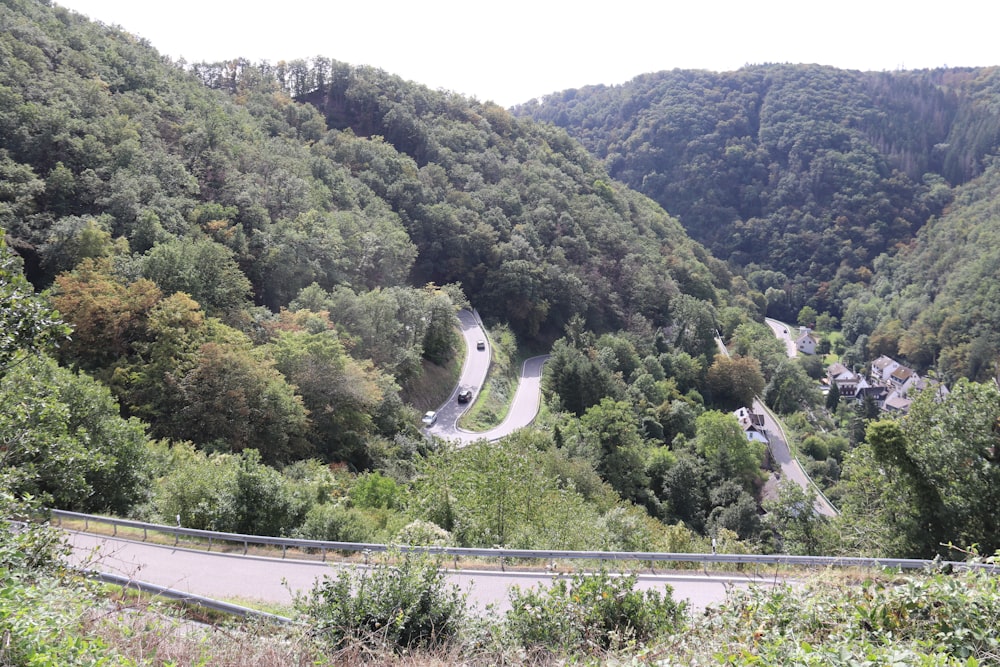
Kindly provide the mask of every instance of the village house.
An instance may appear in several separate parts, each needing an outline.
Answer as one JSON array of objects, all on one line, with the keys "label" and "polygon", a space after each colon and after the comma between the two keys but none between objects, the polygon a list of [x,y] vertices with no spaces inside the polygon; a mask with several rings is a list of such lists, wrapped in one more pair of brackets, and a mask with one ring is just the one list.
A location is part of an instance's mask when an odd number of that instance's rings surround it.
[{"label": "village house", "polygon": [[854,372],[839,362],[835,362],[827,368],[827,383],[831,388],[836,384],[842,396],[854,397],[857,392],[859,383],[864,380],[863,376]]},{"label": "village house", "polygon": [[942,395],[947,394],[947,388],[940,384],[922,377],[914,371],[891,358],[884,355],[872,362],[868,379],[838,363],[831,364],[827,369],[827,382],[832,386],[835,381],[842,396],[851,398],[860,402],[869,396],[884,412],[907,413],[912,402],[912,393],[933,385],[939,387],[938,392]]},{"label": "village house", "polygon": [[815,355],[819,341],[809,328],[804,326],[799,328],[799,334],[795,340],[796,347],[799,353],[809,355]]},{"label": "village house", "polygon": [[764,418],[762,414],[754,413],[751,408],[741,407],[733,413],[736,417],[749,441],[755,441],[760,442],[766,445],[769,444],[764,423]]},{"label": "village house", "polygon": [[887,356],[883,355],[872,362],[870,376],[873,381],[880,383],[887,383],[889,377],[894,371],[900,367],[899,363]]}]

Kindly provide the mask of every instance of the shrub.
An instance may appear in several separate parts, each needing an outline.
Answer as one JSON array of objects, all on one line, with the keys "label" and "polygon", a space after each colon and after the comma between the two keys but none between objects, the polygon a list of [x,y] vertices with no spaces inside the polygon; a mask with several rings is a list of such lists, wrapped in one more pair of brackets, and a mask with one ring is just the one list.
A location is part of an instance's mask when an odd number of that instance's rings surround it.
[{"label": "shrub", "polygon": [[417,519],[404,526],[395,536],[395,542],[404,545],[433,546],[444,547],[455,546],[455,540],[449,532],[433,523]]},{"label": "shrub", "polygon": [[363,513],[353,508],[346,508],[341,505],[332,503],[313,505],[307,513],[302,525],[294,532],[297,537],[304,539],[327,541],[362,543],[372,541],[372,531]]},{"label": "shrub", "polygon": [[576,574],[571,581],[557,578],[550,587],[524,590],[514,586],[510,594],[511,607],[505,618],[507,631],[511,639],[528,648],[544,647],[555,650],[592,652],[595,648],[608,650],[631,645],[641,645],[676,629],[680,623],[687,604],[675,602],[671,597],[672,589],[667,585],[664,592],[635,590],[636,575],[615,576],[603,570],[595,574]]},{"label": "shrub", "polygon": [[335,578],[326,577],[316,584],[308,596],[297,601],[297,607],[315,622],[315,632],[320,640],[337,649],[359,643],[373,648],[398,650],[414,648],[431,648],[445,645],[457,635],[466,614],[466,596],[454,585],[448,584],[437,560],[423,554],[389,554],[373,567],[364,569],[351,568],[342,570]]}]

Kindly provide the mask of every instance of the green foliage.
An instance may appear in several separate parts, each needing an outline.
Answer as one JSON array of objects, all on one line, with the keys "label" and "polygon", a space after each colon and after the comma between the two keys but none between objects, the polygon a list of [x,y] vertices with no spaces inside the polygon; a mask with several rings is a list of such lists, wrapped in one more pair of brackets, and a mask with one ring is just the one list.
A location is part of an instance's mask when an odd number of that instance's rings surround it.
[{"label": "green foliage", "polygon": [[807,491],[796,483],[787,481],[780,484],[778,490],[778,497],[774,500],[764,502],[767,524],[779,535],[781,550],[786,553],[805,555],[821,555],[829,552],[830,542],[827,520],[815,510],[817,492],[811,488]]},{"label": "green foliage", "polygon": [[6,585],[11,584],[16,577],[54,571],[65,548],[60,534],[50,526],[32,521],[43,508],[38,500],[29,496],[16,497],[6,489],[0,489],[0,523],[3,529],[0,533],[0,581]]},{"label": "green foliage", "polygon": [[388,554],[371,568],[345,568],[334,578],[324,577],[307,596],[297,601],[297,606],[309,619],[315,635],[333,649],[355,644],[376,648],[387,648],[399,651],[448,645],[461,629],[466,612],[466,597],[456,586],[448,584],[439,562],[429,556],[409,552],[402,554]]},{"label": "green foliage", "polygon": [[997,292],[998,235],[1000,231],[996,212],[992,206],[1000,186],[1000,171],[991,163],[981,176],[956,191],[955,201],[944,215],[923,227],[911,246],[879,265],[870,295],[885,300],[874,334],[894,336],[898,343],[900,356],[920,372],[934,366],[942,379],[952,382],[962,377],[982,382],[997,375],[1000,356],[1000,322],[994,305],[1000,297]]},{"label": "green foliage", "polygon": [[69,328],[59,320],[58,312],[53,311],[41,297],[36,296],[29,283],[24,279],[16,256],[8,249],[2,232],[0,232],[0,378],[4,375],[12,364],[23,354],[36,354],[50,349],[69,334]]},{"label": "green foliage", "polygon": [[825,407],[831,414],[835,414],[840,403],[841,397],[840,389],[838,383],[834,380],[830,385],[825,400]]},{"label": "green foliage", "polygon": [[554,652],[589,653],[595,650],[631,650],[648,644],[668,634],[680,630],[686,606],[671,599],[672,588],[667,584],[663,590],[635,590],[637,577],[633,575],[616,575],[603,570],[594,574],[575,574],[571,580],[556,578],[550,586],[524,590],[516,586],[510,591],[510,608],[504,616],[504,630],[510,640],[529,649],[542,647]]},{"label": "green foliage", "polygon": [[611,371],[602,365],[599,361],[592,359],[590,354],[567,343],[563,338],[554,343],[551,356],[547,364],[543,380],[546,391],[558,396],[559,406],[563,409],[579,416],[606,397],[618,395],[621,390]]},{"label": "green foliage", "polygon": [[760,466],[765,453],[765,446],[760,442],[748,440],[736,418],[732,415],[715,411],[708,411],[697,417],[696,426],[695,451],[706,460],[713,474],[720,479],[735,479],[748,488],[761,476]]},{"label": "green foliage", "polygon": [[172,446],[169,455],[172,460],[166,475],[157,481],[151,509],[159,520],[172,525],[178,516],[182,526],[191,528],[248,534],[279,536],[291,534],[302,522],[316,499],[310,496],[302,483],[285,477],[278,471],[262,463],[260,455],[254,450],[247,450],[237,455],[223,454],[207,455],[194,449],[190,444],[179,443]]},{"label": "green foliage", "polygon": [[725,604],[711,610],[702,621],[694,625],[674,649],[676,657],[684,662],[711,654],[713,662],[730,665],[789,664],[816,665],[944,665],[952,667],[993,664],[1000,646],[993,629],[1000,610],[996,577],[968,571],[959,575],[926,574],[840,585],[813,583],[799,587],[758,588],[737,592]]},{"label": "green foliage", "polygon": [[785,359],[775,370],[769,382],[765,388],[764,395],[765,400],[770,407],[780,413],[789,414],[805,408],[810,408],[818,404],[819,394],[814,382],[808,375],[802,365],[791,359]]},{"label": "green foliage", "polygon": [[927,556],[944,551],[944,544],[977,545],[988,552],[994,551],[1000,543],[995,508],[1000,479],[995,459],[997,443],[996,421],[1000,412],[997,387],[991,383],[981,385],[962,380],[945,396],[940,398],[933,388],[920,393],[911,406],[909,414],[898,421],[885,419],[872,422],[867,427],[867,446],[857,448],[844,465],[844,520],[856,535],[876,535],[881,531],[886,537],[872,541],[884,549],[895,542],[896,546],[887,553]]},{"label": "green foliage", "polygon": [[386,477],[378,472],[364,473],[355,481],[349,492],[349,497],[353,506],[361,508],[370,508],[393,509],[399,506],[402,502],[401,490],[392,478]]},{"label": "green foliage", "polygon": [[631,543],[651,544],[656,538],[656,529],[618,511],[620,500],[597,476],[588,460],[566,455],[578,446],[575,433],[564,450],[557,450],[544,440],[523,432],[495,444],[477,443],[458,450],[444,449],[417,460],[417,473],[408,496],[407,515],[433,523],[449,532],[459,546],[506,546],[514,548],[613,549]]},{"label": "green foliage", "polygon": [[89,377],[60,367],[51,358],[27,358],[0,379],[0,404],[5,406],[0,415],[0,482],[3,488],[19,495],[30,494],[58,507],[80,511],[125,513],[148,494],[148,459],[144,426],[135,419],[126,420],[119,417],[119,407],[108,390]]},{"label": "green foliage", "polygon": [[[607,163],[611,175],[649,196],[683,221],[690,234],[714,253],[756,273],[783,273],[786,279],[753,286],[767,297],[768,314],[793,322],[804,306],[839,317],[854,291],[868,284],[878,256],[908,242],[916,230],[941,212],[953,196],[948,184],[963,183],[991,169],[988,157],[998,146],[1000,119],[996,112],[997,75],[994,69],[944,69],[886,73],[846,71],[811,65],[759,65],[725,73],[677,70],[643,75],[620,87],[592,86],[553,95],[515,109],[516,113],[561,125]],[[928,294],[921,269],[912,273],[912,301]],[[930,250],[925,257],[949,265],[941,253]],[[977,252],[991,252],[988,245],[974,243]]]},{"label": "green foliage", "polygon": [[98,638],[87,637],[79,630],[81,617],[88,606],[95,602],[83,594],[77,583],[60,575],[60,561],[66,550],[61,533],[49,525],[30,522],[42,508],[33,500],[18,500],[4,490],[0,490],[0,612],[0,664],[14,666],[41,665],[46,667],[114,664],[114,651]]},{"label": "green foliage", "polygon": [[646,445],[639,432],[635,417],[628,404],[606,398],[591,408],[580,418],[583,438],[594,441],[595,448],[598,453],[596,469],[603,479],[624,498],[638,504],[650,503],[648,491],[649,479],[645,472]]},{"label": "green foliage", "polygon": [[230,314],[245,306],[250,293],[251,283],[241,271],[234,258],[231,250],[207,238],[173,240],[155,245],[141,260],[142,276],[155,282],[162,292],[168,296],[176,292],[183,292],[200,304],[207,314],[214,316]]},{"label": "green foliage", "polygon": [[[280,331],[266,351],[275,360],[275,367],[295,388],[309,414],[307,437],[315,450],[328,459],[349,462],[360,469],[370,463],[366,447],[367,438],[377,430],[372,417],[386,398],[386,394],[395,393],[392,383],[368,364],[360,363],[350,356],[332,329],[317,332],[297,331]],[[296,314],[309,314],[308,310]]]},{"label": "green foliage", "polygon": [[736,356],[730,358],[720,354],[715,356],[715,360],[708,370],[705,387],[710,391],[714,403],[721,407],[731,410],[752,406],[755,400],[765,390],[765,383],[760,364],[756,358]]},{"label": "green foliage", "polygon": [[345,507],[337,503],[317,503],[310,507],[301,524],[294,532],[296,537],[304,539],[361,543],[372,542],[376,537],[369,517],[359,510]]}]

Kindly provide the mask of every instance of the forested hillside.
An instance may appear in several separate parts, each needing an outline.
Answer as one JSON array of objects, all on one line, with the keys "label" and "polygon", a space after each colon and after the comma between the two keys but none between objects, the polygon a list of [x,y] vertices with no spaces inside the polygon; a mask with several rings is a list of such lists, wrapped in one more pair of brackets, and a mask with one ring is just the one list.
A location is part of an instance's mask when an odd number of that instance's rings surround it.
[{"label": "forested hillside", "polygon": [[[334,539],[391,540],[415,520],[418,540],[443,530],[465,543],[575,546],[661,543],[669,537],[652,518],[674,517],[661,479],[672,459],[666,439],[694,431],[694,420],[704,409],[717,313],[740,319],[741,286],[658,205],[612,180],[599,163],[563,131],[511,116],[501,108],[418,86],[377,70],[315,58],[308,62],[184,64],[169,62],[140,40],[39,0],[4,0],[0,9],[0,215],[4,282],[26,276],[43,294],[39,313],[53,305],[72,333],[40,339],[31,326],[3,340],[9,356],[0,371],[3,404],[23,406],[0,419],[0,435],[10,446],[0,461],[4,488],[65,507],[181,520],[189,526]],[[406,402],[430,365],[453,367],[459,352],[455,310],[472,303],[504,339],[544,346],[571,331],[571,342],[561,345],[550,396],[556,428],[494,449],[446,456],[418,430],[417,412]],[[736,466],[692,452],[685,464],[698,468],[700,499],[687,509],[702,530],[713,507],[739,502],[743,514],[756,510],[761,452],[750,449]],[[532,506],[494,528],[488,488],[498,484],[499,473],[461,494],[452,484],[494,456],[538,468],[530,490],[522,474],[511,496]],[[727,495],[710,503],[707,485],[735,475]],[[15,281],[2,306],[33,302]],[[574,517],[573,531],[553,532],[552,516]]]},{"label": "forested hillside", "polygon": [[[767,313],[794,322],[802,306],[854,321],[850,343],[871,332],[879,316],[865,300],[848,312],[853,297],[871,285],[878,258],[910,244],[924,224],[948,211],[952,219],[974,218],[981,233],[965,241],[947,240],[948,249],[938,247],[942,235],[931,233],[919,242],[925,256],[978,256],[998,221],[976,205],[990,200],[990,166],[1000,144],[1000,115],[997,111],[999,71],[991,68],[871,73],[801,65],[761,65],[726,73],[675,71],[643,75],[626,84],[568,90],[522,106],[514,111],[566,128],[605,162],[611,175],[658,201],[719,258],[729,261],[766,300]],[[918,323],[913,315],[889,315],[880,332],[911,339],[897,350],[916,366],[926,368],[940,360],[950,376],[983,377],[984,361],[997,357],[997,340],[982,324],[993,315],[963,301],[982,303],[980,269],[963,268],[966,277],[949,280],[945,271],[925,285],[929,259],[904,269],[906,253],[895,263],[894,278],[881,281],[880,297],[895,289],[917,293],[928,303],[941,297],[940,305]],[[951,307],[966,309],[960,335],[939,330]],[[877,351],[863,348],[860,362]],[[955,188],[968,184],[955,201]],[[903,275],[915,276],[909,288]]]},{"label": "forested hillside", "polygon": [[[0,489],[68,508],[122,513],[199,528],[341,540],[580,549],[707,550],[713,538],[726,549],[929,556],[949,540],[996,549],[1000,530],[986,515],[997,487],[993,386],[957,387],[950,402],[916,401],[913,419],[863,442],[877,411],[822,401],[815,382],[824,374],[819,357],[792,361],[761,319],[765,312],[790,313],[807,303],[842,315],[851,352],[877,350],[896,320],[932,326],[941,311],[915,304],[911,289],[883,310],[882,297],[920,277],[875,256],[925,230],[907,255],[931,258],[936,228],[945,236],[993,177],[969,128],[990,132],[988,109],[967,122],[961,96],[939,86],[922,107],[923,84],[899,88],[873,80],[862,102],[852,97],[858,75],[811,68],[750,68],[714,113],[709,74],[687,77],[701,86],[672,108],[722,160],[732,159],[754,177],[743,190],[674,134],[692,162],[643,142],[693,211],[755,211],[740,245],[747,267],[716,260],[655,202],[621,184],[566,131],[375,70],[328,60],[174,64],[135,38],[39,0],[3,0],[0,5],[0,318],[0,404]],[[552,349],[543,377],[545,404],[541,423],[500,442],[456,450],[420,432],[414,404],[436,405],[449,393],[462,342],[456,333],[456,309],[471,304],[481,312],[510,360],[529,347]],[[759,395],[786,418],[813,474],[845,512],[833,522],[803,510],[812,500],[797,484],[769,485],[767,447],[747,436],[733,412]],[[949,489],[936,453],[945,443],[955,457],[987,461],[960,491]],[[877,91],[922,119],[940,118],[938,135],[868,111]],[[969,317],[969,357],[989,359],[989,319]],[[990,256],[970,262],[963,281],[989,283]],[[448,385],[440,398],[416,395],[433,372]],[[954,195],[946,177],[964,182],[950,212],[926,224]],[[931,447],[921,436],[949,414],[956,414]],[[965,222],[970,238],[989,239],[990,212],[984,206],[982,230]],[[963,431],[969,405],[976,416],[975,438]],[[801,231],[811,254],[807,262],[795,253]],[[728,232],[719,224],[705,240],[722,244]],[[756,242],[769,237],[770,265]],[[718,354],[720,333],[735,355]],[[938,294],[956,294],[942,275]]]},{"label": "forested hillside", "polygon": [[933,367],[945,379],[963,377],[984,380],[1000,375],[1000,215],[996,203],[1000,197],[1000,172],[995,164],[990,164],[983,175],[956,190],[954,202],[945,214],[928,222],[913,241],[894,255],[877,264],[872,288],[858,295],[855,311],[866,315],[866,326],[876,322],[866,345],[877,353],[902,355],[919,368]]}]

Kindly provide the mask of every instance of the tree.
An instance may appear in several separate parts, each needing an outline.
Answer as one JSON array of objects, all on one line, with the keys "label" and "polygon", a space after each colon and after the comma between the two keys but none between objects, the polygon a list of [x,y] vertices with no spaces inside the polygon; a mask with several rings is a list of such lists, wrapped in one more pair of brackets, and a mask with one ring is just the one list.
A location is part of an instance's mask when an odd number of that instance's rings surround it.
[{"label": "tree", "polygon": [[546,390],[557,395],[562,409],[579,416],[598,403],[605,397],[614,397],[619,393],[615,379],[608,369],[595,361],[584,351],[572,346],[564,339],[560,339],[553,345],[551,358],[547,363],[543,380]]},{"label": "tree", "polygon": [[670,312],[673,335],[672,344],[677,348],[682,350],[695,357],[702,356],[710,359],[714,354],[716,349],[715,340],[716,333],[715,318],[715,309],[713,305],[689,295],[681,294],[671,303]]},{"label": "tree", "polygon": [[827,519],[816,511],[815,506],[817,495],[814,489],[805,490],[795,482],[785,480],[778,487],[778,499],[764,501],[767,524],[780,535],[783,552],[800,555],[820,555],[825,552]]},{"label": "tree", "polygon": [[141,279],[126,283],[113,275],[111,263],[106,260],[83,260],[72,272],[57,275],[52,300],[73,327],[74,333],[70,341],[62,347],[61,358],[101,376],[107,376],[110,369],[121,364],[134,355],[141,344],[149,341],[148,320],[153,309],[162,300],[162,293],[152,281]]},{"label": "tree", "polygon": [[719,354],[715,359],[707,374],[707,387],[711,393],[712,400],[718,405],[732,410],[752,405],[757,396],[763,392],[765,385],[759,362],[751,357],[734,356],[730,358]]},{"label": "tree", "polygon": [[308,437],[316,451],[328,460],[345,461],[360,469],[370,464],[365,441],[375,430],[372,416],[382,401],[385,378],[368,363],[358,362],[349,356],[333,330],[319,332],[291,331],[281,332],[266,350],[274,360],[275,366],[296,389],[310,415]]},{"label": "tree", "polygon": [[604,397],[599,404],[591,407],[579,419],[588,436],[596,439],[598,454],[597,471],[623,498],[641,505],[650,505],[649,479],[645,472],[644,442],[639,432],[635,416],[627,403]]},{"label": "tree", "polygon": [[798,325],[812,328],[816,326],[817,314],[816,310],[810,306],[807,305],[802,307],[798,314],[797,321]]},{"label": "tree", "polygon": [[804,407],[811,407],[817,403],[818,393],[814,387],[814,384],[805,371],[796,361],[788,359],[779,365],[764,391],[765,400],[772,409],[784,414],[789,414]]},{"label": "tree", "polygon": [[53,310],[41,297],[36,296],[28,281],[22,275],[17,257],[7,247],[4,236],[0,232],[0,379],[22,355],[38,354],[50,350],[69,335],[71,329],[60,320],[58,312]]},{"label": "tree", "polygon": [[748,439],[735,416],[725,413],[712,410],[704,413],[696,419],[695,451],[707,461],[713,475],[719,480],[734,479],[738,481],[748,490],[752,489],[753,483],[762,476],[761,467],[766,449],[763,443]]},{"label": "tree", "polygon": [[143,276],[155,282],[166,295],[182,291],[200,304],[209,315],[218,316],[227,315],[248,305],[251,283],[242,272],[229,249],[207,238],[197,239],[179,239],[156,245],[144,256],[142,266]]},{"label": "tree", "polygon": [[836,412],[840,402],[840,391],[838,383],[834,380],[832,381],[827,393],[825,404],[826,409],[832,414],[836,414]]},{"label": "tree", "polygon": [[149,472],[145,428],[137,419],[121,419],[118,406],[108,390],[88,376],[61,368],[50,357],[28,358],[0,379],[0,451],[0,486],[19,495],[30,494],[58,507],[80,511],[126,513],[148,494]]},{"label": "tree", "polygon": [[[1000,498],[1000,467],[997,460],[998,442],[996,425],[1000,412],[1000,392],[993,383],[977,384],[961,380],[946,397],[931,389],[919,393],[911,404],[909,413],[899,420],[882,419],[869,423],[866,437],[868,444],[849,457],[844,467],[843,518],[858,533],[895,535],[894,541],[869,539],[873,544],[893,549],[892,555],[922,557],[948,553],[943,544],[954,543],[963,547],[974,545],[984,553],[991,553],[1000,546],[1000,522],[996,514],[996,504]],[[885,479],[877,486],[869,484],[867,480],[880,476]]]},{"label": "tree", "polygon": [[744,357],[752,357],[759,360],[765,380],[770,378],[774,370],[781,362],[787,358],[787,351],[783,341],[777,338],[772,330],[765,324],[751,321],[744,323],[737,327],[732,336],[730,347],[733,352]]},{"label": "tree", "polygon": [[665,518],[682,522],[697,532],[704,531],[708,510],[708,480],[709,472],[703,459],[687,454],[682,454],[677,457],[677,462],[664,473],[661,488],[656,491],[663,504]]},{"label": "tree", "polygon": [[544,478],[537,463],[538,454],[503,441],[498,446],[474,444],[457,451],[443,451],[418,462],[419,475],[410,502],[411,512],[453,533],[457,541],[464,546],[511,545],[516,535],[525,533],[524,525],[535,521],[545,503],[544,499],[554,487],[553,480]]},{"label": "tree", "polygon": [[208,341],[199,350],[192,368],[176,379],[183,405],[170,420],[172,436],[207,446],[218,446],[236,452],[246,449],[257,449],[266,463],[287,462],[311,453],[305,442],[307,412],[300,397],[269,361],[258,359],[250,350]]}]

